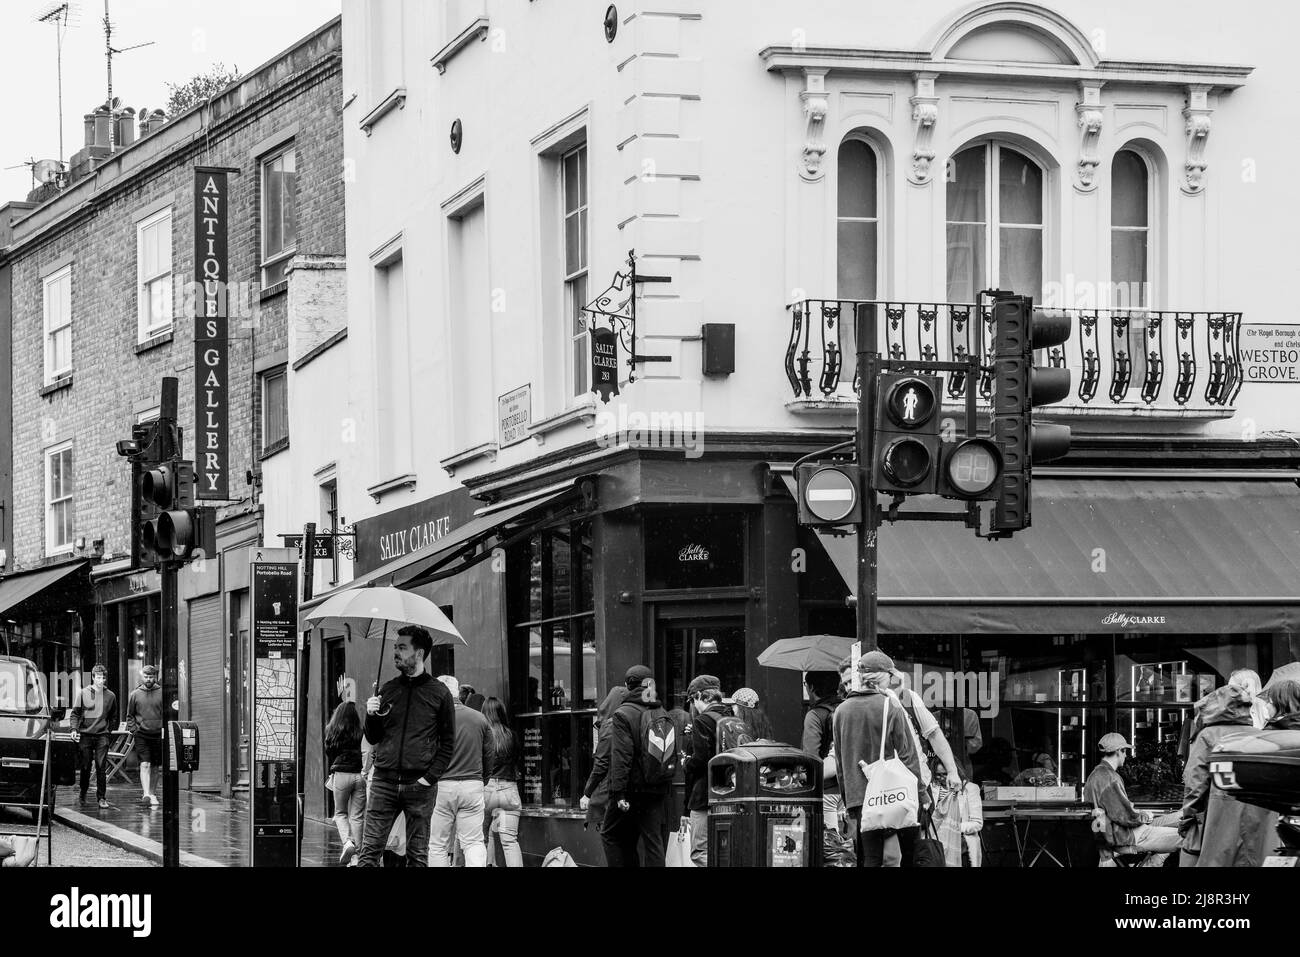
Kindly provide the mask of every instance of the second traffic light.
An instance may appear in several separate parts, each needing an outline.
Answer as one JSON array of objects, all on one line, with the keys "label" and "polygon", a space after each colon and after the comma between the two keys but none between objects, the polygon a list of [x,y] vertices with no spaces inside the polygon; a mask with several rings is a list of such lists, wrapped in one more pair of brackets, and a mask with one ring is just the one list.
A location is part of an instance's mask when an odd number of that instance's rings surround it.
[{"label": "second traffic light", "polygon": [[206,556],[215,556],[215,511],[194,506],[194,463],[173,458],[143,471],[140,481],[140,494],[143,523],[140,530],[140,550],[153,561],[166,560],[190,561],[200,552]]},{"label": "second traffic light", "polygon": [[936,377],[908,374],[882,373],[877,380],[874,459],[871,465],[871,485],[876,491],[907,495],[934,494],[937,490],[942,445],[939,434],[939,418],[942,380]]},{"label": "second traffic light", "polygon": [[1072,377],[1068,369],[1035,366],[1033,352],[1067,343],[1072,331],[1072,317],[1066,312],[1035,310],[1031,298],[1013,296],[997,300],[993,306],[995,330],[993,403],[993,438],[1003,458],[1003,470],[999,479],[992,528],[995,533],[1008,534],[1031,527],[1031,485],[1033,465],[1055,461],[1068,453],[1072,434],[1068,426],[1033,423],[1033,408],[1061,401],[1069,395]]}]

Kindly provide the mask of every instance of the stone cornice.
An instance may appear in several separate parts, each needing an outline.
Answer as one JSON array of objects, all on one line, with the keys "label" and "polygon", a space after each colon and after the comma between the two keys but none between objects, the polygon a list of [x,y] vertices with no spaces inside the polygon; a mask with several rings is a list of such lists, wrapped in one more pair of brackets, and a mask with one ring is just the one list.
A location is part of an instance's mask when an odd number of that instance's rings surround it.
[{"label": "stone cornice", "polygon": [[1097,65],[1053,64],[993,61],[935,60],[929,51],[882,50],[829,47],[803,47],[770,46],[759,52],[769,71],[801,74],[807,70],[826,70],[836,74],[900,74],[909,76],[921,70],[932,72],[942,79],[999,79],[1075,85],[1085,81],[1145,85],[1182,86],[1205,83],[1214,88],[1229,90],[1242,86],[1253,71],[1254,66],[1150,61],[1100,61]]}]

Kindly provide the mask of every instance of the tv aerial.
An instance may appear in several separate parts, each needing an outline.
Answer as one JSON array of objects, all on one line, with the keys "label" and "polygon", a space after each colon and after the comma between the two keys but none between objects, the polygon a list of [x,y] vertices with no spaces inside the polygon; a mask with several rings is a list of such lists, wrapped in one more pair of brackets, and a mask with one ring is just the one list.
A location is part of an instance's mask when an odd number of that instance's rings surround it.
[{"label": "tv aerial", "polygon": [[35,18],[36,22],[53,25],[56,29],[57,85],[59,128],[59,158],[60,164],[64,157],[62,71],[62,50],[63,40],[69,26],[78,24],[80,15],[78,4],[71,2],[57,2],[44,7]]}]

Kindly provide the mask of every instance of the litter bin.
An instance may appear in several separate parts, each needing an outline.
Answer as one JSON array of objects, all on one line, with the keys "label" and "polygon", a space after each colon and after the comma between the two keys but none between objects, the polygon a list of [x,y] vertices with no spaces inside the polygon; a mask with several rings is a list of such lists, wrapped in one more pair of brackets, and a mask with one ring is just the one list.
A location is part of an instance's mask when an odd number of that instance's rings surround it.
[{"label": "litter bin", "polygon": [[710,867],[820,867],[822,862],[822,766],[820,760],[790,746],[753,744],[727,751],[709,760],[708,858]]}]

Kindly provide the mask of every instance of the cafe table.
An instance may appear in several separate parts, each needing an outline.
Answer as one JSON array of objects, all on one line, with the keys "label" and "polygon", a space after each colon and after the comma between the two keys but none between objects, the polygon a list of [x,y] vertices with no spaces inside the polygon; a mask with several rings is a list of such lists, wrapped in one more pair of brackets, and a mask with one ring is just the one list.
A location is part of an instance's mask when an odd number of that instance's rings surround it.
[{"label": "cafe table", "polygon": [[1057,867],[1064,868],[1073,866],[1069,839],[1063,841],[1065,861],[1061,860],[1048,845],[1056,826],[1071,823],[1087,823],[1092,815],[1092,805],[1078,802],[1016,802],[987,801],[984,805],[984,816],[986,821],[1004,820],[1010,823],[1015,840],[1017,858],[1021,867],[1034,867],[1045,856]]}]

